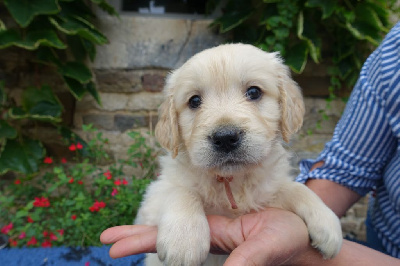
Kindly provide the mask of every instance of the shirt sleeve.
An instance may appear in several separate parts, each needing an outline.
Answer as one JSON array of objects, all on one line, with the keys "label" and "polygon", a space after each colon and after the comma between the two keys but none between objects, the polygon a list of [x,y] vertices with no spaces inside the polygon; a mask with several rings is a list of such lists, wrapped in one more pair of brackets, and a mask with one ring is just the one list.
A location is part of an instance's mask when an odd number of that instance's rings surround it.
[{"label": "shirt sleeve", "polygon": [[[324,149],[316,160],[303,160],[300,164],[300,173],[296,180],[303,183],[310,179],[324,179],[332,181],[347,187],[363,196],[382,182],[383,171],[396,149],[396,139],[393,134],[388,112],[390,107],[386,99],[386,95],[390,87],[391,79],[394,73],[386,73],[383,59],[385,55],[384,42],[367,60],[363,67],[345,110],[339,122],[336,127],[331,141],[326,144]],[[309,172],[312,165],[319,161],[324,161],[324,165]]]}]

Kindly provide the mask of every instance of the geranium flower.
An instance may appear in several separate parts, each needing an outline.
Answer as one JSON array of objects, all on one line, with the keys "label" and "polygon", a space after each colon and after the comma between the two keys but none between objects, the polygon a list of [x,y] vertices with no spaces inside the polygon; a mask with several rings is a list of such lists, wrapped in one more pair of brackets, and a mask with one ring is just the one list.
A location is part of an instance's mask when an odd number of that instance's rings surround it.
[{"label": "geranium flower", "polygon": [[89,206],[89,210],[92,212],[98,212],[100,209],[105,207],[106,205],[106,203],[102,202],[103,201],[99,202],[96,200],[90,208]]},{"label": "geranium flower", "polygon": [[111,195],[112,196],[114,196],[118,194],[118,190],[115,188],[113,188]]},{"label": "geranium flower", "polygon": [[45,164],[49,164],[53,163],[53,159],[50,157],[45,157],[44,162]]},{"label": "geranium flower", "polygon": [[112,179],[112,173],[111,175],[110,170],[108,170],[103,174],[108,180]]},{"label": "geranium flower", "polygon": [[18,185],[21,184],[21,180],[20,179],[16,179],[14,182],[14,184]]},{"label": "geranium flower", "polygon": [[25,232],[21,232],[19,236],[17,237],[20,239],[22,239],[26,237],[26,233]]},{"label": "geranium flower", "polygon": [[121,185],[121,181],[120,180],[116,180],[115,182],[114,180],[114,184],[117,186]]},{"label": "geranium flower", "polygon": [[77,217],[74,213],[72,216],[71,214],[71,219],[74,220],[76,220]]},{"label": "geranium flower", "polygon": [[75,144],[71,144],[69,147],[70,152],[71,151],[75,151],[76,149],[76,145]]},{"label": "geranium flower", "polygon": [[48,232],[47,231],[43,231],[43,233],[42,233],[44,237],[47,237],[48,236]]},{"label": "geranium flower", "polygon": [[61,236],[64,234],[64,229],[60,229],[56,231],[58,232]]},{"label": "geranium flower", "polygon": [[37,240],[33,235],[30,240],[27,242],[27,246],[34,245],[38,244],[37,243]]},{"label": "geranium flower", "polygon": [[79,142],[76,144],[76,148],[80,150],[81,149],[83,149],[83,145]]},{"label": "geranium flower", "polygon": [[57,236],[55,234],[51,233],[50,234],[49,236],[50,240],[54,241],[58,240]]},{"label": "geranium flower", "polygon": [[83,183],[84,182],[80,180],[76,182],[79,184],[82,185]]},{"label": "geranium flower", "polygon": [[0,233],[7,234],[13,227],[13,223],[9,223],[9,224],[2,227],[0,231],[2,232]]},{"label": "geranium flower", "polygon": [[10,246],[14,246],[13,247],[17,246],[18,242],[17,244],[17,240],[14,240],[10,238],[9,241]]},{"label": "geranium flower", "polygon": [[40,197],[35,197],[35,200],[33,204],[36,207],[49,207],[50,205],[50,203],[48,199],[44,197],[38,198]]},{"label": "geranium flower", "polygon": [[71,178],[68,182],[69,184],[70,182],[70,184],[74,182],[74,178]]},{"label": "geranium flower", "polygon": [[128,185],[128,181],[124,178],[122,182],[123,185]]},{"label": "geranium flower", "polygon": [[34,221],[29,215],[27,218],[27,222],[29,223],[33,223]]},{"label": "geranium flower", "polygon": [[66,164],[64,163],[68,163],[67,162],[66,158],[62,158],[61,161],[61,163]]},{"label": "geranium flower", "polygon": [[52,246],[51,242],[48,240],[46,240],[40,245],[45,248],[50,247]]}]

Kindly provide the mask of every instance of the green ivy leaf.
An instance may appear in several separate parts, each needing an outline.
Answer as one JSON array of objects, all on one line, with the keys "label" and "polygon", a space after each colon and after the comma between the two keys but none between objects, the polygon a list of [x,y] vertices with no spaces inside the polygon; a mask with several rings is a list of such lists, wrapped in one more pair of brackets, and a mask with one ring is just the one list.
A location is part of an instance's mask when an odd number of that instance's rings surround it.
[{"label": "green ivy leaf", "polygon": [[309,51],[309,47],[305,41],[302,41],[290,48],[285,56],[285,63],[296,73],[302,73],[306,65]]},{"label": "green ivy leaf", "polygon": [[50,22],[59,30],[63,32],[68,35],[78,35],[92,42],[99,45],[107,43],[108,41],[106,37],[96,29],[96,27],[83,18],[76,16],[71,17],[59,16],[49,18]]},{"label": "green ivy leaf", "polygon": [[93,82],[89,82],[86,86],[87,91],[90,93],[99,105],[103,105],[101,103],[101,99],[96,88],[95,84]]},{"label": "green ivy leaf", "polygon": [[51,89],[45,85],[41,89],[33,88],[29,88],[23,92],[22,99],[22,104],[23,108],[18,107],[12,108],[9,112],[10,117],[17,119],[22,119],[27,118],[50,122],[61,122],[62,105],[53,93]]},{"label": "green ivy leaf", "polygon": [[336,7],[337,1],[333,0],[308,0],[304,5],[308,7],[321,8],[322,12],[322,19],[324,19],[328,18],[333,14],[337,7],[337,5]]},{"label": "green ivy leaf", "polygon": [[28,26],[30,22],[34,19],[35,16],[43,14],[55,14],[59,12],[60,8],[57,0],[3,0],[6,6],[12,16],[20,26],[24,27]]},{"label": "green ivy leaf", "polygon": [[298,22],[297,35],[299,38],[307,43],[310,55],[314,62],[319,63],[319,59],[321,55],[321,40],[318,36],[316,32],[315,25],[310,21],[304,21],[304,15],[301,11],[298,18]]},{"label": "green ivy leaf", "polygon": [[240,6],[244,8],[235,8],[232,6],[236,5],[232,3],[231,1],[228,5],[227,10],[228,8],[230,12],[227,13],[227,14],[220,17],[213,21],[213,23],[209,26],[218,26],[219,24],[219,32],[221,33],[225,33],[235,28],[240,25],[245,21],[252,15],[254,11],[251,7],[251,5],[242,6]]},{"label": "green ivy leaf", "polygon": [[4,81],[0,81],[0,107],[4,105],[7,100],[7,95],[4,90]]},{"label": "green ivy leaf", "polygon": [[389,31],[384,26],[378,15],[374,9],[369,5],[365,3],[361,3],[356,6],[355,11],[356,17],[356,21],[362,22],[369,25],[369,26],[373,28],[377,31],[382,31],[380,30]]},{"label": "green ivy leaf", "polygon": [[92,78],[92,74],[88,67],[83,64],[84,63],[76,62],[68,62],[64,64],[59,66],[59,73],[64,76],[71,78],[80,82],[81,83],[85,83],[89,82]]},{"label": "green ivy leaf", "polygon": [[62,65],[62,64],[54,50],[49,47],[39,47],[39,48],[36,53],[36,61],[37,61],[44,64],[54,65],[58,66]]},{"label": "green ivy leaf", "polygon": [[40,45],[54,47],[58,49],[63,49],[67,48],[63,42],[59,39],[55,31],[51,30],[42,30],[28,31],[25,37],[21,37],[17,31],[10,29],[11,30],[0,31],[0,49],[6,48],[10,46],[15,46],[20,47],[24,49],[31,50],[36,50]]},{"label": "green ivy leaf", "polygon": [[0,139],[3,138],[10,138],[8,139],[16,138],[17,136],[17,131],[5,121],[4,120],[0,120]]},{"label": "green ivy leaf", "polygon": [[374,28],[367,24],[360,22],[351,23],[347,22],[346,27],[352,35],[356,38],[360,40],[366,40],[376,46],[379,45],[380,39],[381,41],[381,37],[379,34]]},{"label": "green ivy leaf", "polygon": [[110,15],[116,16],[118,17],[119,15],[114,8],[114,7],[107,3],[107,1],[103,0],[91,0],[91,1],[99,6],[99,7]]},{"label": "green ivy leaf", "polygon": [[0,19],[0,31],[3,31],[7,29],[3,21]]},{"label": "green ivy leaf", "polygon": [[40,142],[30,139],[25,139],[19,143],[17,140],[12,140],[8,139],[6,143],[0,157],[0,174],[3,174],[10,170],[18,172],[25,174],[31,174],[38,171],[39,165],[45,153],[45,150]]},{"label": "green ivy leaf", "polygon": [[64,80],[66,83],[70,91],[74,96],[76,99],[81,100],[85,93],[87,92],[85,84],[83,84],[76,80],[66,76],[63,76]]}]

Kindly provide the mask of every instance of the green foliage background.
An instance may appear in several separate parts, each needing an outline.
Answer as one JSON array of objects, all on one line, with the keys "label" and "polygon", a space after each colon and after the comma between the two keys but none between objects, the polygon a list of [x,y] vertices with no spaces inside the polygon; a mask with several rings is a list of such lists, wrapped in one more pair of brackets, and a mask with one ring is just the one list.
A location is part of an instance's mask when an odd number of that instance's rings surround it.
[{"label": "green foliage background", "polygon": [[[93,61],[96,55],[96,45],[102,45],[108,42],[107,38],[94,26],[93,22],[96,18],[92,10],[92,6],[97,6],[112,15],[117,15],[116,11],[104,0],[0,0],[0,10],[7,10],[7,16],[0,19],[0,47],[5,54],[8,48],[15,47],[28,52],[31,66],[45,65],[54,69],[54,74],[61,77],[70,93],[79,101],[87,93],[91,94],[99,104],[101,104],[91,71],[87,65],[88,60]],[[10,88],[6,89],[4,81],[0,81],[0,175],[10,170],[26,174],[31,174],[38,171],[39,164],[45,153],[43,145],[24,130],[24,126],[29,121],[34,124],[43,123],[53,126],[64,132],[69,130],[62,127],[62,116],[63,108],[53,89],[46,84],[34,84],[24,89],[22,96],[22,103],[18,106],[9,96]],[[62,134],[66,136],[71,134]]]},{"label": "green foliage background", "polygon": [[382,38],[391,28],[390,15],[394,13],[398,15],[398,7],[396,10],[396,0],[385,1],[381,0],[259,0],[251,1],[229,0],[223,11],[223,15],[215,20],[213,24],[222,33],[230,33],[234,42],[239,41],[254,44],[267,51],[280,51],[286,62],[295,73],[302,73],[307,63],[310,59],[316,63],[324,63],[331,66],[329,72],[331,77],[330,98],[335,98],[338,90],[344,87],[352,87],[355,83],[362,65],[368,55],[380,42]]}]

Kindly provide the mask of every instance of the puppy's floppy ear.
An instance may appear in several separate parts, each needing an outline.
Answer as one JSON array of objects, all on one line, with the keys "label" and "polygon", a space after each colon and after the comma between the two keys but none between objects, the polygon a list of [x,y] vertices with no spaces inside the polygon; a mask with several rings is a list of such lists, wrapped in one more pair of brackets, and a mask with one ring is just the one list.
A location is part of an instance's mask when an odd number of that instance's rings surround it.
[{"label": "puppy's floppy ear", "polygon": [[297,132],[301,127],[303,122],[303,118],[305,111],[304,103],[302,94],[300,89],[296,82],[291,78],[290,72],[288,67],[282,64],[282,68],[280,71],[280,83],[279,87],[280,95],[281,119],[281,132],[283,140],[288,143],[291,135]]},{"label": "puppy's floppy ear", "polygon": [[161,145],[168,150],[172,151],[172,157],[174,158],[178,155],[179,135],[179,131],[178,127],[177,114],[172,96],[170,94],[166,99],[161,105],[159,109],[159,119],[155,129],[155,135]]}]

